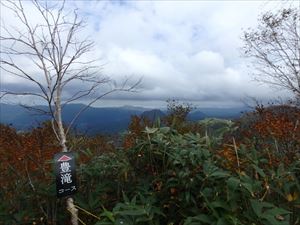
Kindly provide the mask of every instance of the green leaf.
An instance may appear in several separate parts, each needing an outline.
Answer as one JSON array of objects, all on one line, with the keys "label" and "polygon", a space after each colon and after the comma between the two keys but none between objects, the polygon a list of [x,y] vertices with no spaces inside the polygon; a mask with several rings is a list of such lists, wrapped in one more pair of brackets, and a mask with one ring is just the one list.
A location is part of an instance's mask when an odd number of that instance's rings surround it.
[{"label": "green leaf", "polygon": [[276,216],[277,215],[286,215],[291,213],[291,212],[282,208],[276,207],[274,208],[266,211],[268,212],[268,213]]},{"label": "green leaf", "polygon": [[149,134],[153,134],[158,131],[158,128],[152,128],[146,127],[145,129],[145,133]]},{"label": "green leaf", "polygon": [[290,212],[282,208],[277,207],[271,203],[265,202],[261,202],[257,200],[253,200],[253,198],[250,202],[253,210],[257,216],[259,218],[263,220],[267,220],[270,224],[275,225],[288,225],[289,223],[289,219],[282,217],[285,219],[283,220],[279,220],[278,218],[279,216],[283,216],[289,214]]},{"label": "green leaf", "polygon": [[287,220],[282,220],[284,221],[277,220],[275,216],[274,215],[270,215],[266,213],[268,212],[265,213],[267,214],[263,216],[263,219],[267,220],[271,225],[289,225],[289,221]]},{"label": "green leaf", "polygon": [[101,217],[105,217],[109,219],[111,222],[115,222],[114,214],[110,211],[109,211],[104,208],[102,209],[104,210],[100,215]]},{"label": "green leaf", "polygon": [[263,177],[267,177],[266,176],[263,170],[256,165],[253,165],[253,167],[258,174],[262,177],[265,178]]},{"label": "green leaf", "polygon": [[[289,223],[289,218],[284,218],[283,215],[286,215],[290,213],[290,212],[286,210],[281,208],[275,207],[275,208],[267,210],[263,213],[262,218],[266,219],[269,222],[273,225],[288,225]],[[279,220],[277,219],[279,216],[283,218],[283,220]]]},{"label": "green leaf", "polygon": [[97,221],[95,225],[114,225],[114,223],[109,221],[98,221],[98,223]]},{"label": "green leaf", "polygon": [[261,217],[261,210],[263,206],[260,204],[262,203],[256,200],[250,200],[250,204],[251,204],[253,210],[257,217]]},{"label": "green leaf", "polygon": [[134,210],[129,210],[115,211],[116,216],[117,215],[128,216],[139,216],[147,214],[145,213],[147,212],[143,209],[132,209]]},{"label": "green leaf", "polygon": [[212,224],[213,220],[208,216],[204,214],[201,214],[193,217],[189,217],[185,220],[184,225],[195,225],[208,224]]},{"label": "green leaf", "polygon": [[171,129],[169,128],[171,127],[162,127],[161,129],[160,127],[160,131],[162,134],[166,134],[169,133]]},{"label": "green leaf", "polygon": [[240,180],[234,177],[230,177],[227,181],[227,186],[230,191],[234,191],[238,188],[240,184]]},{"label": "green leaf", "polygon": [[242,183],[242,185],[245,189],[249,191],[252,196],[253,196],[253,188],[252,184],[248,183]]},{"label": "green leaf", "polygon": [[216,225],[228,225],[227,221],[223,218],[219,218]]},{"label": "green leaf", "polygon": [[220,178],[228,177],[229,175],[229,173],[224,171],[216,171],[210,174],[211,177]]},{"label": "green leaf", "polygon": [[215,201],[214,201],[210,203],[210,206],[214,208],[220,208],[228,210],[227,209],[229,208],[227,204],[223,201],[219,200]]}]

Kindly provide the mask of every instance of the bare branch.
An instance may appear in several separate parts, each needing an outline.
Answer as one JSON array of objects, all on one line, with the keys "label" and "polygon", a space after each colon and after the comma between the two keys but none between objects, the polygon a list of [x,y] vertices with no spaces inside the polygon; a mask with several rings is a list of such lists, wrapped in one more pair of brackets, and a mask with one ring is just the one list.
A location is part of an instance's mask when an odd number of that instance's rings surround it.
[{"label": "bare branch", "polygon": [[35,107],[27,105],[21,104],[22,107],[29,111],[37,113],[35,114],[38,115],[50,115],[50,112],[46,110],[44,110],[40,108]]},{"label": "bare branch", "polygon": [[[25,96],[30,96],[42,99],[47,105],[48,111],[38,108],[35,111],[34,106],[26,106],[28,110],[33,110],[38,113],[48,114],[51,118],[52,128],[56,137],[59,141],[63,151],[67,151],[66,142],[66,136],[75,120],[90,106],[105,96],[117,91],[122,91],[133,92],[141,80],[130,86],[128,79],[119,87],[112,87],[109,91],[104,91],[99,88],[110,83],[111,79],[101,75],[99,66],[95,65],[96,60],[85,57],[94,48],[94,43],[87,38],[79,39],[78,34],[84,26],[84,22],[78,16],[77,10],[71,11],[67,11],[65,5],[65,1],[60,1],[56,4],[34,0],[30,1],[39,15],[39,22],[33,22],[29,20],[28,13],[21,0],[9,0],[1,2],[2,6],[12,11],[20,24],[17,26],[6,27],[5,24],[1,29],[0,40],[2,45],[0,50],[1,56],[1,71],[35,85],[38,90],[30,91],[24,91],[6,90],[2,91],[0,97],[2,98],[8,95]],[[85,106],[77,113],[66,130],[63,126],[62,110],[65,105],[81,99],[91,99],[89,103]],[[80,83],[84,86],[79,90],[73,91],[67,99],[66,97],[66,87],[71,88]],[[30,64],[28,67],[21,66],[19,59],[26,58]],[[32,66],[39,71],[32,72]]]},{"label": "bare branch", "polygon": [[25,92],[20,92],[4,91],[0,91],[1,95],[0,93],[0,99],[5,97],[7,95],[23,96],[32,96],[42,98],[44,100],[48,100],[42,95],[37,93]]},{"label": "bare branch", "polygon": [[[50,117],[53,131],[61,146],[62,151],[68,151],[66,143],[66,138],[72,125],[82,112],[98,100],[111,93],[118,91],[133,91],[140,81],[130,86],[127,79],[120,88],[115,87],[108,91],[104,92],[98,92],[101,86],[110,82],[109,78],[100,76],[99,69],[95,64],[95,60],[84,60],[85,56],[93,49],[94,43],[87,38],[83,40],[77,37],[78,34],[84,26],[83,21],[79,19],[76,10],[72,11],[68,17],[65,7],[65,1],[59,1],[54,5],[47,2],[41,2],[37,0],[30,1],[39,15],[38,22],[31,23],[29,15],[21,0],[7,0],[0,3],[0,5],[13,12],[19,23],[16,27],[12,26],[8,29],[4,24],[1,28],[0,40],[1,42],[1,47],[0,51],[1,55],[0,64],[1,72],[22,79],[30,84],[33,84],[37,91],[25,91],[5,90],[0,92],[0,99],[8,95],[23,96],[30,96],[42,99],[47,105],[47,109],[31,106],[22,106],[37,113],[46,115]],[[63,126],[62,109],[65,104],[85,98],[92,98],[92,100],[77,113],[66,130]],[[71,85],[77,82],[81,82],[85,88],[76,92],[67,100],[63,101],[66,90],[66,85]],[[20,58],[26,58],[30,64],[24,67],[19,61]],[[77,216],[73,213],[72,222],[73,225],[77,225]],[[72,205],[72,199],[68,198],[70,210],[77,211]],[[40,72],[32,71],[31,64],[32,66]]]},{"label": "bare branch", "polygon": [[66,134],[68,134],[75,121],[76,121],[81,114],[91,106],[104,97],[115,92],[131,92],[135,91],[135,90],[141,82],[142,81],[141,77],[138,81],[131,86],[127,88],[126,87],[127,82],[128,84],[128,79],[126,79],[121,88],[116,88],[106,92],[96,97],[92,100],[86,105],[82,107],[74,117],[71,122],[70,122],[66,132]]},{"label": "bare branch", "polygon": [[298,96],[300,92],[300,13],[298,9],[282,9],[276,14],[269,12],[264,14],[261,18],[260,23],[256,30],[250,30],[244,33],[243,39],[245,44],[243,49],[245,56],[252,59],[252,63],[258,73],[257,80],[274,86],[278,86],[291,91]]}]

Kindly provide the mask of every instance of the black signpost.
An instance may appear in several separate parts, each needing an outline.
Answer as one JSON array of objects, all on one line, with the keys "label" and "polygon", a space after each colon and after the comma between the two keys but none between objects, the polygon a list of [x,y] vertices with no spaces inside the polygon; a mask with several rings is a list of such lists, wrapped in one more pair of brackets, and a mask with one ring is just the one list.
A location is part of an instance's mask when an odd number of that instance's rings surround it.
[{"label": "black signpost", "polygon": [[69,152],[61,152],[63,153],[59,153],[55,154],[54,159],[55,167],[56,183],[56,187],[57,197],[62,197],[69,196],[73,194],[77,191],[76,177],[76,173],[75,158],[73,153]]}]

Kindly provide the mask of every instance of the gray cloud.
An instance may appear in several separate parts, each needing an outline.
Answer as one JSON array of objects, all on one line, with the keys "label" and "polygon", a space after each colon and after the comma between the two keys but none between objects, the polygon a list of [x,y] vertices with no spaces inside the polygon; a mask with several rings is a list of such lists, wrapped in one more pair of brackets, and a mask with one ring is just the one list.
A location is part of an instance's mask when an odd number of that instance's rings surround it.
[{"label": "gray cloud", "polygon": [[[239,48],[242,44],[240,38],[243,28],[257,25],[257,15],[264,10],[278,7],[278,3],[274,2],[241,1],[227,2],[219,1],[163,2],[159,1],[149,2],[140,1],[120,2],[94,1],[73,1],[68,3],[70,7],[77,7],[82,15],[87,21],[87,26],[80,36],[90,35],[95,42],[93,56],[101,59],[99,65],[105,64],[102,73],[120,82],[126,76],[131,76],[133,81],[143,77],[143,81],[140,87],[140,91],[136,93],[115,93],[107,97],[105,101],[110,101],[124,105],[128,102],[138,104],[153,104],[173,97],[190,101],[214,105],[231,105],[238,104],[246,96],[252,96],[263,99],[271,98],[280,95],[289,96],[285,93],[276,93],[268,87],[252,82],[251,70],[247,69],[245,61],[240,55]],[[7,76],[1,70],[1,81],[5,86],[16,90],[31,87],[23,85],[19,80]],[[83,84],[77,83],[66,89],[66,96],[71,95],[72,91],[81,89]],[[9,14],[1,11],[2,20],[8,21]],[[24,67],[26,67],[26,59],[22,59]],[[27,10],[31,10],[29,4]]]}]

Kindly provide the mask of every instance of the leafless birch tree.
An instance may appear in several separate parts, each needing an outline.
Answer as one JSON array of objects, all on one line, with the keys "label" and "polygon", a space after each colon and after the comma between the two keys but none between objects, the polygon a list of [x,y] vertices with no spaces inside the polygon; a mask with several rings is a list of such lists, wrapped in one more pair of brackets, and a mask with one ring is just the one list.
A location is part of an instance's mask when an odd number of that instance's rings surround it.
[{"label": "leafless birch tree", "polygon": [[[55,5],[52,2],[50,7],[47,2],[41,2],[33,0],[34,8],[38,11],[40,16],[39,21],[33,23],[29,21],[28,16],[30,13],[25,10],[22,1],[3,1],[1,6],[13,11],[19,22],[18,27],[7,27],[3,24],[0,37],[1,43],[1,69],[2,76],[12,75],[33,85],[32,91],[23,91],[17,92],[13,90],[1,90],[1,97],[9,95],[31,96],[42,100],[47,103],[49,111],[41,113],[48,113],[52,119],[53,129],[61,145],[63,151],[67,151],[66,142],[66,135],[75,119],[87,108],[104,96],[116,91],[133,91],[136,86],[139,82],[129,85],[127,80],[118,87],[115,86],[110,78],[100,75],[100,68],[95,65],[95,60],[90,60],[85,56],[94,48],[94,43],[88,39],[80,40],[79,34],[84,26],[83,21],[79,19],[76,9],[71,14],[65,15],[65,2],[61,2]],[[63,128],[62,111],[64,105],[89,96],[93,96],[91,101],[83,108],[77,114],[67,129]],[[24,68],[19,64],[18,59],[25,58],[30,63],[36,67],[36,72],[27,71],[28,67]],[[75,83],[80,84],[82,84],[83,89],[74,91],[71,96],[65,96],[64,91]],[[40,112],[41,109],[34,109]]]},{"label": "leafless birch tree", "polygon": [[291,8],[287,9],[283,9],[276,13],[270,12],[263,14],[256,29],[250,29],[244,33],[243,40],[245,44],[243,48],[245,56],[251,58],[253,67],[256,69],[256,77],[258,81],[291,91],[296,97],[300,97],[300,10],[296,8]]},{"label": "leafless birch tree", "polygon": [[[30,108],[49,114],[52,120],[52,124],[53,130],[64,152],[68,151],[66,143],[66,137],[72,124],[82,112],[98,100],[111,93],[117,91],[133,91],[139,82],[129,85],[127,80],[119,86],[114,85],[111,79],[104,76],[100,76],[99,67],[95,66],[95,60],[90,60],[87,55],[93,49],[94,45],[92,41],[87,38],[82,39],[79,35],[82,31],[85,25],[79,16],[76,10],[67,13],[64,1],[52,2],[32,0],[31,3],[38,16],[33,22],[31,11],[27,11],[25,6],[28,2],[17,1],[13,0],[1,1],[1,7],[5,10],[11,10],[19,22],[13,26],[6,26],[6,21],[2,21],[0,40],[1,40],[1,76],[12,76],[16,78],[21,82],[26,82],[31,85],[32,89],[25,91],[20,91],[1,89],[1,98],[8,95],[21,96],[29,96],[36,99],[40,99],[48,104],[48,110],[44,111],[30,106]],[[91,101],[81,109],[66,129],[63,125],[62,110],[64,105],[92,95]],[[77,83],[82,85],[82,90],[77,90],[67,96],[65,89]],[[77,210],[73,207],[72,198],[68,200],[70,211]],[[25,57],[32,67],[22,66]],[[73,216],[73,224],[77,224],[76,215]]]}]

